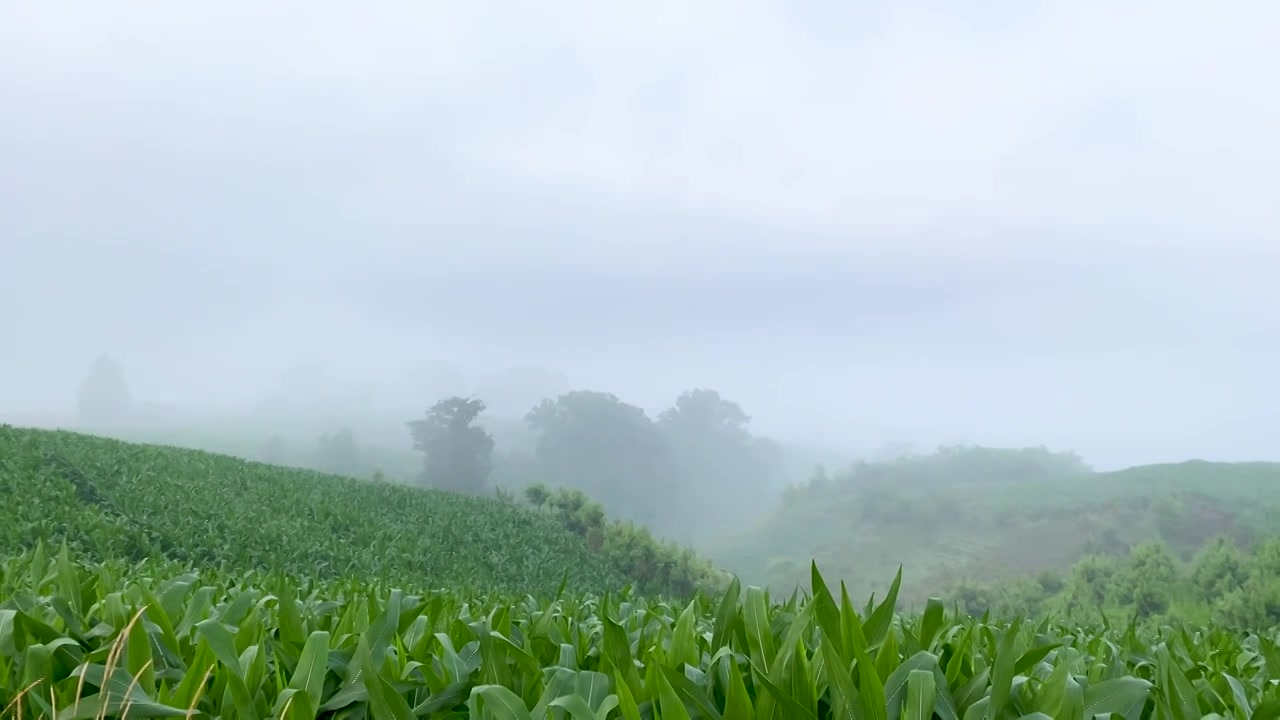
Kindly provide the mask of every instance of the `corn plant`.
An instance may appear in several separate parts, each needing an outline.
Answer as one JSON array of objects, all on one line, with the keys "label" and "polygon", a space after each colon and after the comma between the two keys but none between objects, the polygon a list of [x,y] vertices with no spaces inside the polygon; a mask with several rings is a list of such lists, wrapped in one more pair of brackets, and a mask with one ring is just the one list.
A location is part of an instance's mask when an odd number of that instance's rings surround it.
[{"label": "corn plant", "polygon": [[855,605],[844,586],[831,591],[814,566],[811,595],[774,599],[764,589],[734,585],[725,595],[674,603],[622,593],[594,596],[561,590],[546,596],[403,590],[374,581],[322,580],[256,572],[192,571],[177,563],[89,563],[74,558],[67,546],[51,554],[42,547],[0,564],[0,705],[5,717],[450,718],[857,719],[1093,718],[1268,718],[1280,716],[1280,657],[1273,632],[1234,634],[1208,627],[1125,628],[1064,625],[1046,619],[1001,621],[952,615],[936,600],[915,616],[896,614],[898,580],[881,600]]},{"label": "corn plant", "polygon": [[[198,566],[244,571],[264,568],[323,578],[356,577],[401,581],[408,578],[439,587],[538,593],[552,593],[567,575],[570,588],[581,591],[618,587],[630,581],[549,516],[490,499],[337,477],[178,448],[126,443],[92,436],[0,425],[0,497],[22,499],[0,504],[0,556],[31,549],[38,540],[55,545],[65,540],[95,560],[167,558]],[[668,591],[661,586],[643,588],[652,594]]]}]

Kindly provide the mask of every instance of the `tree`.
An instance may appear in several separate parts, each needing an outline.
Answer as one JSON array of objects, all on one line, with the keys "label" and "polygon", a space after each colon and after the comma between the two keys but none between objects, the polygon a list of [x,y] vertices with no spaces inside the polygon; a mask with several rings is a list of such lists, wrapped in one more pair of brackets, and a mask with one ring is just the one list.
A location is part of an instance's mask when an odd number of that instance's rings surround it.
[{"label": "tree", "polygon": [[673,494],[679,490],[679,479],[674,475],[668,447],[661,433],[641,408],[624,403],[612,394],[592,391],[575,391],[544,401],[527,414],[526,421],[537,436],[535,454],[543,477],[551,484],[580,490],[597,499],[612,513],[652,525],[669,524]]},{"label": "tree", "polygon": [[262,454],[262,461],[269,464],[280,465],[284,463],[285,450],[283,440],[279,434],[274,434],[269,437],[264,446]]},{"label": "tree", "polygon": [[119,421],[127,416],[132,407],[132,395],[125,379],[123,367],[118,361],[106,354],[102,354],[96,358],[90,367],[88,374],[78,387],[77,396],[78,411],[81,422],[90,426],[100,426]]},{"label": "tree", "polygon": [[425,454],[422,482],[430,486],[459,492],[478,493],[484,489],[491,471],[494,442],[492,436],[484,429],[473,424],[486,407],[484,401],[453,396],[440,400],[427,411],[426,418],[407,422],[414,440],[414,447]]},{"label": "tree", "polygon": [[689,515],[681,525],[681,539],[690,542],[705,541],[725,527],[715,522],[708,522],[700,508],[714,506],[721,510],[720,518],[726,520],[760,512],[765,508],[762,500],[775,494],[783,485],[785,471],[781,449],[769,439],[755,437],[747,428],[750,418],[737,403],[727,400],[714,390],[696,389],[681,393],[673,406],[659,415],[658,426],[670,448],[686,501],[680,505]]},{"label": "tree", "polygon": [[343,427],[331,435],[326,433],[320,437],[317,446],[317,461],[320,469],[333,474],[354,477],[362,474],[362,466],[359,445],[352,431],[348,427]]},{"label": "tree", "polygon": [[1248,567],[1244,556],[1231,538],[1223,536],[1217,538],[1201,550],[1192,569],[1191,578],[1194,589],[1203,601],[1210,602],[1224,596],[1233,589],[1243,586],[1248,577]]},{"label": "tree", "polygon": [[658,421],[665,426],[696,432],[700,435],[715,435],[732,442],[745,441],[751,434],[745,429],[751,418],[737,404],[722,398],[717,391],[706,389],[695,389],[683,393],[676,399],[675,406],[661,413]]},{"label": "tree", "polygon": [[1133,548],[1129,561],[1127,591],[1132,592],[1132,600],[1138,617],[1143,618],[1163,613],[1169,608],[1170,601],[1175,595],[1178,578],[1176,563],[1166,547],[1158,541],[1147,541]]}]

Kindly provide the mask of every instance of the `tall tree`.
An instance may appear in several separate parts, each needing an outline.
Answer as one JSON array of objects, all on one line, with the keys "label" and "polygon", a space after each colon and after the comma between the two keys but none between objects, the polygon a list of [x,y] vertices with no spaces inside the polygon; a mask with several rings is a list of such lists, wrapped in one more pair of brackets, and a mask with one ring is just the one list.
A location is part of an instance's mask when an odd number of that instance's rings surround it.
[{"label": "tall tree", "polygon": [[[764,507],[763,498],[773,495],[782,485],[784,472],[780,447],[768,439],[755,437],[747,428],[750,418],[737,403],[727,400],[714,390],[696,389],[681,393],[672,407],[659,415],[658,426],[670,447],[678,475],[682,481],[682,496],[687,500],[678,508],[690,514],[682,524],[681,539],[690,542],[704,541],[726,528],[715,523],[716,518],[736,518],[759,511]],[[716,507],[722,511],[715,517],[706,517],[699,508]]]},{"label": "tall tree", "polygon": [[87,375],[77,389],[77,403],[80,422],[90,426],[101,426],[120,421],[126,417],[132,408],[132,395],[125,378],[123,366],[116,360],[107,354],[102,354],[96,358],[90,367]]},{"label": "tall tree", "polygon": [[414,440],[414,447],[425,454],[422,481],[429,486],[460,492],[477,493],[484,489],[491,471],[494,442],[492,437],[485,429],[474,424],[477,418],[485,409],[484,401],[453,396],[440,400],[427,411],[426,418],[407,422]]},{"label": "tall tree", "polygon": [[624,403],[612,394],[592,391],[574,391],[542,402],[525,416],[529,426],[537,435],[535,455],[542,470],[541,475],[549,484],[581,490],[604,505],[608,511],[668,531],[673,492],[679,489],[673,473],[667,443],[643,409]]},{"label": "tall tree", "polygon": [[673,407],[660,414],[659,421],[667,429],[696,433],[700,439],[714,439],[727,443],[742,443],[750,440],[750,433],[745,429],[751,419],[738,404],[722,398],[717,391],[706,389],[694,389],[682,393],[677,399]]}]

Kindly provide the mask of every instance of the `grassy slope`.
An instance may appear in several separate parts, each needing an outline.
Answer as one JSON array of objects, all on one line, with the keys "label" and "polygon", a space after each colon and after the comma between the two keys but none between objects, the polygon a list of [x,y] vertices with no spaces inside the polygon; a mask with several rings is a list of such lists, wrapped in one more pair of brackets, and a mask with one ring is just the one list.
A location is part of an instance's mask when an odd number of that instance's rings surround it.
[{"label": "grassy slope", "polygon": [[39,537],[55,543],[66,537],[87,553],[103,558],[139,559],[160,554],[204,566],[223,565],[233,569],[277,569],[318,577],[353,575],[410,583],[419,587],[464,587],[536,594],[553,593],[567,570],[571,587],[592,591],[621,586],[627,579],[604,567],[583,542],[550,518],[495,500],[335,477],[309,471],[277,467],[199,451],[129,443],[61,431],[33,430],[0,425],[0,554],[31,546]]},{"label": "grassy slope", "polygon": [[1272,534],[1280,524],[1280,463],[1217,463],[1194,461],[1176,464],[1143,466],[1121,471],[1019,481],[986,482],[975,478],[954,478],[954,482],[913,487],[909,481],[887,482],[878,492],[840,479],[821,489],[805,489],[785,500],[765,523],[727,542],[711,556],[722,566],[748,580],[783,589],[793,583],[806,584],[809,561],[814,558],[827,576],[846,580],[860,595],[885,585],[901,563],[904,567],[903,596],[914,600],[944,590],[962,578],[983,581],[1066,568],[1090,551],[1120,551],[1147,538],[1161,538],[1185,558],[1211,537],[1226,533],[1245,541],[1258,530]]}]

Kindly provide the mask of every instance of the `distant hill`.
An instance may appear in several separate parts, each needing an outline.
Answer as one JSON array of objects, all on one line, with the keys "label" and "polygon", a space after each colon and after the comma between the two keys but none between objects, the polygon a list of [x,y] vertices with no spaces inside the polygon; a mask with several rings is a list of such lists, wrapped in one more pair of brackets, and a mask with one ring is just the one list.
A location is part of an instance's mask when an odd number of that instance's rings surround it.
[{"label": "distant hill", "polygon": [[1212,538],[1224,534],[1246,544],[1258,533],[1273,534],[1280,525],[1280,463],[1217,463],[1197,461],[1095,473],[1075,456],[1038,449],[1002,449],[958,447],[881,463],[864,463],[834,477],[820,477],[789,491],[766,520],[724,541],[709,554],[722,566],[750,581],[782,590],[807,583],[810,559],[815,559],[828,577],[844,579],[858,593],[868,593],[890,581],[900,564],[904,566],[903,597],[915,599],[944,591],[960,580],[989,581],[1065,568],[1088,553],[1120,553],[1142,540],[1158,538],[1186,559]]},{"label": "distant hill", "polygon": [[409,583],[419,587],[445,587],[541,594],[554,593],[567,572],[570,587],[596,591],[620,587],[630,581],[553,518],[510,502],[338,477],[175,447],[135,444],[63,431],[33,430],[0,424],[0,555],[31,547],[40,539],[56,544],[65,539],[92,557],[139,560],[160,555],[201,566],[274,569],[317,577],[355,576]]}]

